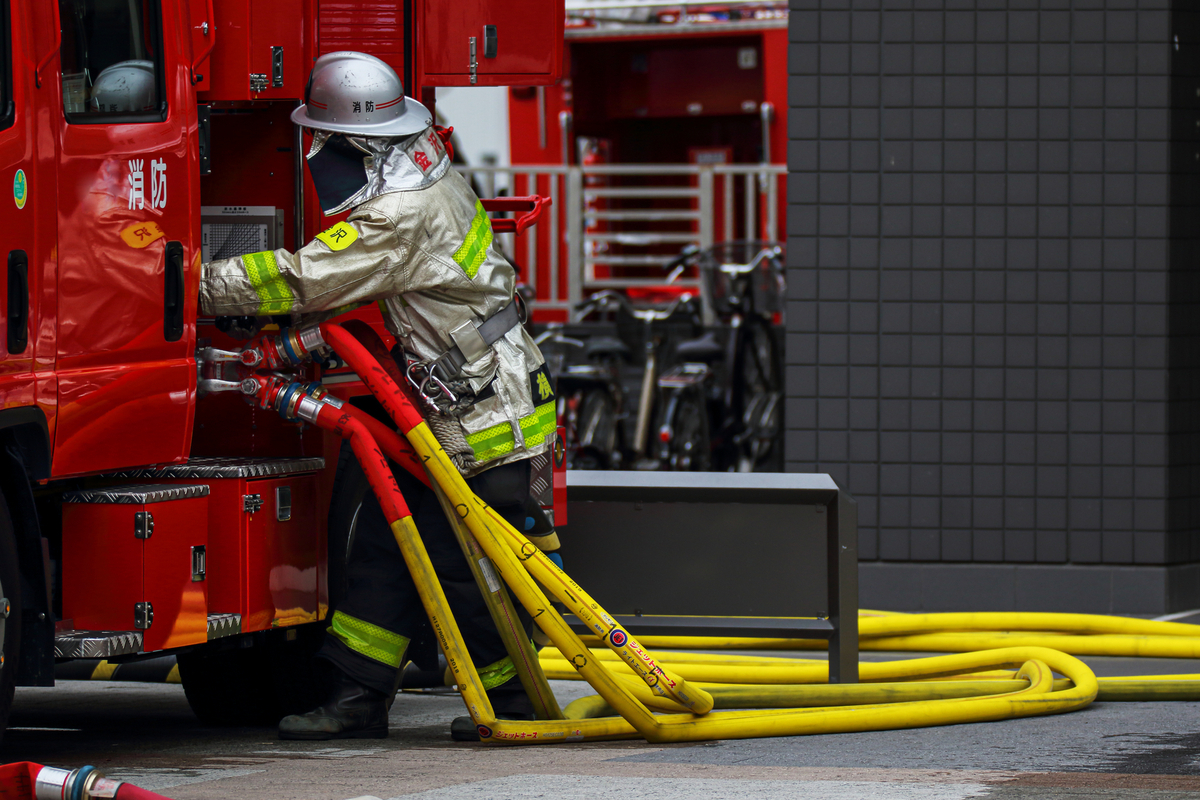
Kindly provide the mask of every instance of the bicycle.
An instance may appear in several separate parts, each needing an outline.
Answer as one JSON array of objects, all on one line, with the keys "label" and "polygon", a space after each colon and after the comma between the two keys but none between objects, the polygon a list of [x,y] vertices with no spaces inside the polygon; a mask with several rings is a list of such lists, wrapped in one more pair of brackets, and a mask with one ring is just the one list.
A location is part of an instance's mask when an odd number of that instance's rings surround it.
[{"label": "bicycle", "polygon": [[751,241],[729,241],[704,249],[690,248],[672,263],[675,275],[692,264],[700,271],[704,300],[725,331],[725,342],[719,342],[713,329],[694,341],[682,343],[677,352],[685,367],[691,361],[711,367],[718,363],[723,371],[712,417],[720,422],[712,427],[717,468],[747,472],[762,468],[780,452],[778,441],[782,431],[782,350],[773,325],[775,314],[781,312],[785,286],[782,246],[774,242]]},{"label": "bicycle", "polygon": [[[639,469],[708,470],[711,466],[708,430],[708,415],[703,387],[707,380],[707,367],[703,365],[676,365],[664,370],[659,366],[664,362],[663,351],[673,352],[671,344],[680,328],[693,336],[698,324],[697,300],[690,294],[681,295],[664,308],[639,308],[623,295],[613,291],[602,291],[591,297],[578,309],[582,315],[598,312],[617,312],[619,329],[632,320],[644,355],[634,430],[631,443],[631,461]],[[652,422],[657,429],[659,440],[656,446],[650,440]]]},{"label": "bicycle", "polygon": [[548,367],[557,384],[557,414],[563,424],[566,465],[568,469],[617,469],[623,464],[624,450],[620,421],[624,413],[625,397],[621,382],[621,366],[631,358],[629,348],[615,337],[603,335],[582,339],[568,335],[562,323],[553,323],[534,340],[546,358]]}]

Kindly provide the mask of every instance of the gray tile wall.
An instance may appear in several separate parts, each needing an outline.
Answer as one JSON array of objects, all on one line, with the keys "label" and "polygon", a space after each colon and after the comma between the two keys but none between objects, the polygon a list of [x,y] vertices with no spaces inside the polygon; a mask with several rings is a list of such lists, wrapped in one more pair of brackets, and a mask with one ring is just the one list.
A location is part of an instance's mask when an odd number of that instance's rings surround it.
[{"label": "gray tile wall", "polygon": [[791,0],[789,64],[787,469],[829,472],[860,501],[861,558],[880,561],[1162,564],[1199,560],[1195,437],[1200,395],[1196,386],[1195,257],[1197,146],[1194,14],[1163,0]]}]

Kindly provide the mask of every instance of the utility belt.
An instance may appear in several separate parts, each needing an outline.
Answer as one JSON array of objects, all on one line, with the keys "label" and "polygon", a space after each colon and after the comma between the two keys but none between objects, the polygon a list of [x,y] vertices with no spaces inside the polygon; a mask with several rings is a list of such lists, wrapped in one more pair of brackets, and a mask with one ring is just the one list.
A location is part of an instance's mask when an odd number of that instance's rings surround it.
[{"label": "utility belt", "polygon": [[487,354],[493,344],[514,328],[524,323],[528,317],[524,303],[517,294],[509,304],[483,322],[467,320],[449,332],[455,345],[438,357],[422,360],[405,350],[403,366],[407,379],[430,409],[445,414],[458,415],[470,408],[475,402],[475,395],[467,381],[462,379],[462,369]]}]

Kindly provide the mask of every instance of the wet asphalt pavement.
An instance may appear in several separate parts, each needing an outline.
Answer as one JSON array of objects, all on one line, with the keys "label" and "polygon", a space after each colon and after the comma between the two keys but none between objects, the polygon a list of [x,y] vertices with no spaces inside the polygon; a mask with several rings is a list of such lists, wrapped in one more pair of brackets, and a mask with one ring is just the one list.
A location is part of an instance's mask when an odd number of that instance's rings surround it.
[{"label": "wet asphalt pavement", "polygon": [[[552,797],[689,798],[752,800],[771,797],[943,799],[977,797],[1013,800],[1020,798],[1200,798],[1200,703],[1096,703],[1082,711],[1058,716],[900,731],[727,741],[662,746],[633,741],[526,748],[495,748],[451,742],[448,723],[465,712],[458,695],[400,694],[391,713],[391,735],[385,740],[304,743],[279,741],[271,729],[206,729],[190,713],[180,685],[62,680],[55,688],[19,689],[0,761],[28,760],[67,768],[91,763],[111,775],[180,800],[206,800],[210,798],[346,800],[362,796],[436,798],[548,798]],[[1098,675],[1200,673],[1200,661],[1085,658]],[[591,691],[582,683],[553,683],[562,704]],[[864,654],[866,660],[900,655]]]}]

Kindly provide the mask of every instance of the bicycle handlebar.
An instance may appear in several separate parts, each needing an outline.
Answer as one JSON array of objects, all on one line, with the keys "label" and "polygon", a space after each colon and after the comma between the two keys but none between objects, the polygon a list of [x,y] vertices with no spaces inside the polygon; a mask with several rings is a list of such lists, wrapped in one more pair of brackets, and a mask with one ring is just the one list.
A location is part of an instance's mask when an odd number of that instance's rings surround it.
[{"label": "bicycle handlebar", "polygon": [[696,256],[703,252],[697,245],[689,245],[681,251],[678,256],[662,265],[664,271],[669,272],[685,265]]},{"label": "bicycle handlebar", "polygon": [[537,336],[534,340],[535,345],[541,347],[545,342],[549,341],[581,348],[585,347],[585,342],[565,335],[560,326],[556,327],[550,327]]},{"label": "bicycle handlebar", "polygon": [[[783,270],[778,260],[784,250],[780,245],[766,242],[758,243],[734,241],[715,245],[702,250],[695,245],[689,245],[678,256],[662,265],[665,271],[677,270],[693,262],[702,269],[716,269],[732,276],[737,276],[749,273],[757,269],[764,259],[769,259],[774,269]],[[749,244],[757,245],[759,249],[754,258],[747,263],[727,262],[716,257],[717,253],[731,245],[745,246]]]},{"label": "bicycle handlebar", "polygon": [[575,309],[585,316],[595,311],[602,310],[607,310],[607,306],[615,305],[628,313],[635,318],[645,322],[663,321],[669,318],[678,310],[681,305],[690,304],[694,298],[690,293],[684,293],[671,302],[666,308],[637,308],[626,296],[611,290],[604,290],[592,296],[587,300],[576,305]]},{"label": "bicycle handlebar", "polygon": [[[763,261],[769,259],[771,263],[771,267],[776,270],[781,270],[782,266],[779,262],[779,258],[782,254],[782,248],[777,245],[769,247],[763,247],[748,264],[729,262],[722,262],[716,265],[717,269],[730,275],[735,276],[751,273],[756,270]],[[712,266],[701,264],[702,268],[712,268]]]}]

